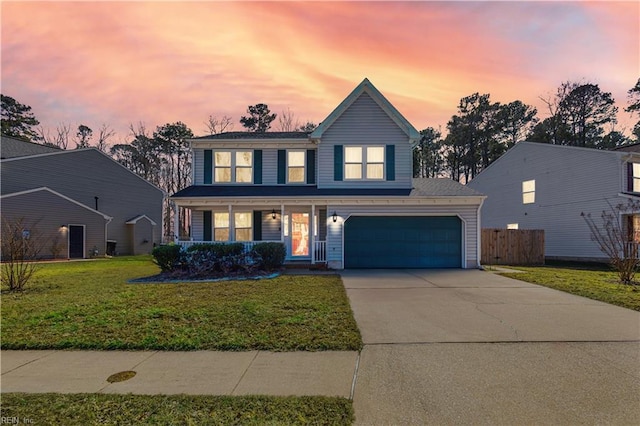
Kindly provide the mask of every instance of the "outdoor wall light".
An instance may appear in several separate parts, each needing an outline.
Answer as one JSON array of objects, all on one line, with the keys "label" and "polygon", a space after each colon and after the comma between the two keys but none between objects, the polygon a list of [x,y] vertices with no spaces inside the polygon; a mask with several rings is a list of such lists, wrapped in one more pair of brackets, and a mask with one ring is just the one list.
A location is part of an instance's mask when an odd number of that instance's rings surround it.
[{"label": "outdoor wall light", "polygon": [[337,221],[337,213],[335,210],[332,216],[333,222],[336,223]]},{"label": "outdoor wall light", "polygon": [[272,220],[273,218],[275,221],[276,217],[276,212],[274,208],[271,213]]},{"label": "outdoor wall light", "polygon": [[62,224],[61,226],[60,224],[60,228],[61,230],[65,230],[67,229],[67,225],[66,224]]}]

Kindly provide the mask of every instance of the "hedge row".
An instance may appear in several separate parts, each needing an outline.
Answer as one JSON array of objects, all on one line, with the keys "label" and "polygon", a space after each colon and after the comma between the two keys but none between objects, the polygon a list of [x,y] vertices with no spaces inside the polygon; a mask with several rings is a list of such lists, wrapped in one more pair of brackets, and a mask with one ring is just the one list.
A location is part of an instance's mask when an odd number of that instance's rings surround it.
[{"label": "hedge row", "polygon": [[279,242],[263,242],[255,245],[251,250],[246,252],[242,243],[223,244],[219,243],[201,243],[193,245],[184,250],[178,245],[172,244],[155,247],[152,253],[155,261],[163,272],[180,272],[196,277],[205,277],[215,275],[235,273],[241,272],[250,274],[259,271],[271,271],[280,269],[283,265],[286,254],[285,245]]}]

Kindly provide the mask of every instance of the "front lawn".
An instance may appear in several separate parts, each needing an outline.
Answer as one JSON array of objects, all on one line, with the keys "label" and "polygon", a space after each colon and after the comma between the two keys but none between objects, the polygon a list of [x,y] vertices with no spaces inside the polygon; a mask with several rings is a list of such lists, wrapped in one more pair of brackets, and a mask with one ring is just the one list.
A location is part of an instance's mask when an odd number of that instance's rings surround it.
[{"label": "front lawn", "polygon": [[38,394],[4,393],[2,397],[2,418],[9,420],[15,417],[20,418],[20,424],[52,425],[56,424],[73,425],[99,424],[108,425],[150,424],[173,425],[345,425],[353,424],[354,416],[351,401],[345,398],[327,397],[279,397],[257,396],[235,397],[217,396],[192,396],[85,394]]},{"label": "front lawn", "polygon": [[606,266],[589,265],[559,264],[558,265],[534,267],[512,267],[525,272],[513,273],[503,273],[504,276],[548,287],[627,308],[640,311],[640,286],[618,284],[618,275]]},{"label": "front lawn", "polygon": [[44,263],[24,293],[2,293],[2,349],[179,350],[359,350],[363,344],[339,276],[281,276],[273,279],[203,283],[130,284],[127,280],[157,274],[159,270],[147,256],[80,262]]}]

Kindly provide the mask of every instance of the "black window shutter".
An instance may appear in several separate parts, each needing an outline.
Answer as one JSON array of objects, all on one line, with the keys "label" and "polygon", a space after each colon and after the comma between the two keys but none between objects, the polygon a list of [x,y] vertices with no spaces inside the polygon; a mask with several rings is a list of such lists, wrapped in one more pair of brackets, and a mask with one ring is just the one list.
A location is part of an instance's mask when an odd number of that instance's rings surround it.
[{"label": "black window shutter", "polygon": [[627,163],[627,191],[630,192],[634,192],[633,183],[634,178],[633,173],[633,163]]},{"label": "black window shutter", "polygon": [[395,181],[395,145],[386,145],[386,181]]},{"label": "black window shutter", "polygon": [[277,175],[277,183],[280,184],[285,184],[286,182],[286,150],[278,150],[278,161],[277,168],[278,166]]},{"label": "black window shutter", "polygon": [[212,235],[212,212],[210,211],[203,211],[203,240],[206,241],[211,241],[213,240]]},{"label": "black window shutter", "polygon": [[204,150],[204,184],[211,184],[212,182],[212,165],[213,167],[212,158],[212,150]]},{"label": "black window shutter", "polygon": [[254,171],[253,169],[254,174],[253,178],[254,182],[254,184],[262,184],[262,150],[254,150]]},{"label": "black window shutter", "polygon": [[343,181],[343,145],[334,145],[334,181]]},{"label": "black window shutter", "polygon": [[307,150],[306,161],[306,178],[307,184],[316,184],[315,173],[316,173],[315,168],[315,150]]},{"label": "black window shutter", "polygon": [[262,212],[260,211],[253,211],[253,240],[256,241],[261,241],[262,239]]}]

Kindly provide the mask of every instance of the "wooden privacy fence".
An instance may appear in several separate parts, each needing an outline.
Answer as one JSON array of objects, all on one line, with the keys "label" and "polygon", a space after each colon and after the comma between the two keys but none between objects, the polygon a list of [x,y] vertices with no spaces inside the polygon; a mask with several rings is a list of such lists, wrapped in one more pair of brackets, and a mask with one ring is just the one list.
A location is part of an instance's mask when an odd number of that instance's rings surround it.
[{"label": "wooden privacy fence", "polygon": [[527,230],[505,229],[496,229],[489,228],[481,230],[481,260],[482,264],[523,265],[540,265],[544,264],[544,230]]}]

